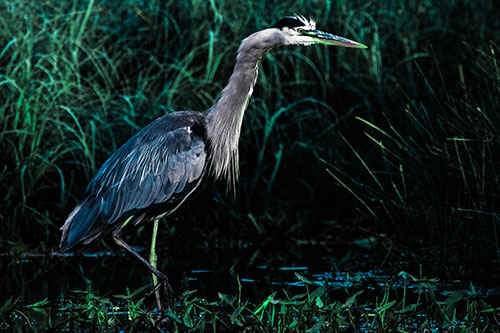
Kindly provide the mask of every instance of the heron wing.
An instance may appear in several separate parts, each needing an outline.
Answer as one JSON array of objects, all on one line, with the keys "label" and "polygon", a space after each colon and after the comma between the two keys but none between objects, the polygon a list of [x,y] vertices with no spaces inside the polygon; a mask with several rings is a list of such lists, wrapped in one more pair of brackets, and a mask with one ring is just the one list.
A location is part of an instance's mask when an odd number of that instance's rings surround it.
[{"label": "heron wing", "polygon": [[181,199],[186,186],[197,182],[202,175],[205,167],[206,155],[205,144],[202,138],[194,133],[191,126],[185,126],[165,132],[155,131],[155,127],[124,145],[104,164],[89,185],[88,190],[98,200],[103,222],[111,224],[128,212],[135,212],[153,205]]},{"label": "heron wing", "polygon": [[87,188],[85,198],[68,217],[62,228],[63,234],[60,247],[67,250],[80,241],[93,236],[117,222],[134,214],[141,214],[146,210],[161,204],[181,202],[198,184],[205,171],[206,155],[202,119],[193,113],[179,112],[160,118],[148,125],[112,154],[92,179]]}]

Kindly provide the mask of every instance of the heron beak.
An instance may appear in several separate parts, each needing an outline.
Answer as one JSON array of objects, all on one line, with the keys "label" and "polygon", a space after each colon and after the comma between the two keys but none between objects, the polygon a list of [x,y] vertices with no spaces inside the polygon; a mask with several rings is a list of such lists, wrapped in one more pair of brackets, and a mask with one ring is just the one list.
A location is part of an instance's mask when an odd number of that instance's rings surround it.
[{"label": "heron beak", "polygon": [[367,46],[365,45],[348,39],[318,30],[310,30],[308,31],[304,31],[304,34],[308,36],[313,38],[316,42],[321,44],[332,45],[351,48],[367,48]]}]

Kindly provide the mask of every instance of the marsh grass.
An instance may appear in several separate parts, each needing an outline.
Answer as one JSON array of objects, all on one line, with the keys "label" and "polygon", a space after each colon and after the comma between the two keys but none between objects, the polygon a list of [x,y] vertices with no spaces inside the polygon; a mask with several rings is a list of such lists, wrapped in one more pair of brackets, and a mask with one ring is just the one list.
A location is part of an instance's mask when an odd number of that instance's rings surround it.
[{"label": "marsh grass", "polygon": [[[484,52],[463,44],[475,62],[457,66],[459,86],[453,96],[443,82],[438,83],[442,87],[435,87],[417,62],[412,65],[423,84],[427,85],[431,100],[426,104],[406,93],[400,97],[408,103],[397,112],[381,111],[377,118],[371,119],[365,116],[356,116],[355,120],[365,136],[352,139],[339,132],[339,136],[345,144],[352,157],[349,165],[327,162],[331,176],[354,196],[364,211],[376,221],[380,232],[411,250],[429,254],[439,248],[437,257],[446,256],[450,263],[489,265],[500,260],[498,245],[498,220],[496,196],[498,189],[498,166],[500,161],[496,153],[500,148],[496,126],[499,122],[498,113],[498,87],[500,78],[495,54],[500,50],[492,41],[487,47],[490,51]],[[352,163],[357,163],[359,172],[355,177],[351,172]],[[408,237],[408,230],[412,230],[414,237]],[[435,66],[439,66],[438,59],[434,58]]]},{"label": "marsh grass", "polygon": [[[417,278],[402,271],[398,276],[384,282],[382,287],[376,290],[348,288],[344,290],[332,288],[327,281],[319,285],[310,281],[304,276],[295,272],[299,287],[282,289],[272,293],[256,304],[242,296],[243,287],[238,278],[238,290],[236,294],[219,294],[219,299],[209,300],[198,297],[196,290],[185,291],[177,299],[176,305],[160,316],[156,310],[151,311],[151,305],[144,297],[144,287],[133,292],[127,291],[127,295],[97,296],[90,286],[85,291],[75,291],[64,300],[50,301],[46,299],[24,306],[17,300],[10,298],[0,306],[0,329],[18,330],[48,328],[48,329],[91,330],[98,328],[105,331],[168,330],[173,332],[189,330],[204,331],[228,330],[233,331],[293,331],[310,332],[325,331],[334,332],[351,330],[381,332],[396,330],[403,332],[431,330],[461,331],[488,331],[498,328],[500,318],[499,309],[491,306],[476,291],[472,284],[468,290],[458,290],[443,296],[435,292],[437,279]],[[403,283],[403,288],[395,285]]]}]

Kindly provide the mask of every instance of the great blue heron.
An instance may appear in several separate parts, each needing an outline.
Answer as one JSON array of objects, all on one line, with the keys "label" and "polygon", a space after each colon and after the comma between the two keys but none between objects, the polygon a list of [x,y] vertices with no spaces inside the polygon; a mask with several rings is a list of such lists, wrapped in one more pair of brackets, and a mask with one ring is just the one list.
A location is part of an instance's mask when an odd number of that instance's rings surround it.
[{"label": "great blue heron", "polygon": [[[264,54],[273,47],[283,45],[303,45],[322,44],[356,48],[367,48],[363,44],[317,30],[314,21],[306,19],[302,16],[294,15],[282,19],[271,27],[254,33],[244,39],[239,47],[234,70],[226,86],[215,104],[203,113],[191,111],[179,111],[160,117],[145,127],[110,156],[90,182],[83,199],[69,215],[62,227],[61,250],[67,251],[79,243],[88,244],[104,232],[111,232],[115,242],[143,263],[153,274],[153,280],[156,285],[156,277],[160,279],[168,296],[172,291],[166,275],[156,268],[155,242],[159,219],[173,212],[198,186],[206,174],[225,179],[233,187],[238,177],[238,144],[243,116],[257,79],[259,62]],[[139,254],[121,238],[121,232],[128,223],[137,223],[154,221],[152,244],[149,262]],[[157,301],[160,308],[159,294],[157,290]]]}]

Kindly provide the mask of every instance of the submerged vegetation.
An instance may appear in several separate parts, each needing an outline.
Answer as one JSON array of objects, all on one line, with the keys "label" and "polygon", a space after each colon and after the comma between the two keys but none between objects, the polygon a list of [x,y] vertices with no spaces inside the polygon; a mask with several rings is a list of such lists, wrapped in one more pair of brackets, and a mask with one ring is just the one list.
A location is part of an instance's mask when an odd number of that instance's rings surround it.
[{"label": "submerged vegetation", "polygon": [[[277,247],[299,247],[305,244],[355,244],[369,248],[382,268],[390,262],[410,262],[405,278],[396,275],[374,291],[336,289],[325,283],[314,287],[302,276],[303,290],[279,289],[266,298],[249,302],[237,292],[210,301],[188,290],[180,295],[165,324],[172,329],[205,328],[284,330],[402,329],[479,327],[487,330],[498,324],[499,304],[491,305],[473,290],[476,283],[494,284],[500,272],[499,201],[500,101],[500,26],[494,1],[455,0],[446,2],[393,0],[380,3],[349,1],[138,1],[73,0],[65,2],[10,0],[0,3],[0,146],[3,156],[0,168],[0,193],[4,193],[0,213],[0,252],[18,258],[29,252],[48,253],[56,250],[60,235],[59,228],[84,191],[86,184],[103,161],[128,138],[153,119],[174,110],[204,110],[211,106],[230,75],[240,39],[294,12],[315,18],[318,28],[362,42],[370,47],[362,51],[320,46],[276,49],[265,57],[243,126],[240,144],[241,174],[236,197],[226,196],[224,185],[213,185],[188,200],[185,206],[161,225],[158,244],[168,244],[168,259],[160,258],[164,267],[179,267],[192,248],[240,248],[246,243],[258,248],[250,263],[271,257]],[[118,296],[122,289],[104,297],[88,288],[61,298],[28,302],[19,295],[6,293],[0,297],[0,327],[61,327],[143,328],[158,325],[149,300],[142,292]],[[422,275],[472,282],[466,291],[458,291],[445,297],[436,294]],[[149,242],[150,226],[142,226],[136,233],[128,232],[129,243],[145,246]],[[419,288],[410,296],[391,284],[398,279],[412,279]],[[98,249],[114,249],[106,238],[95,242]]]}]

